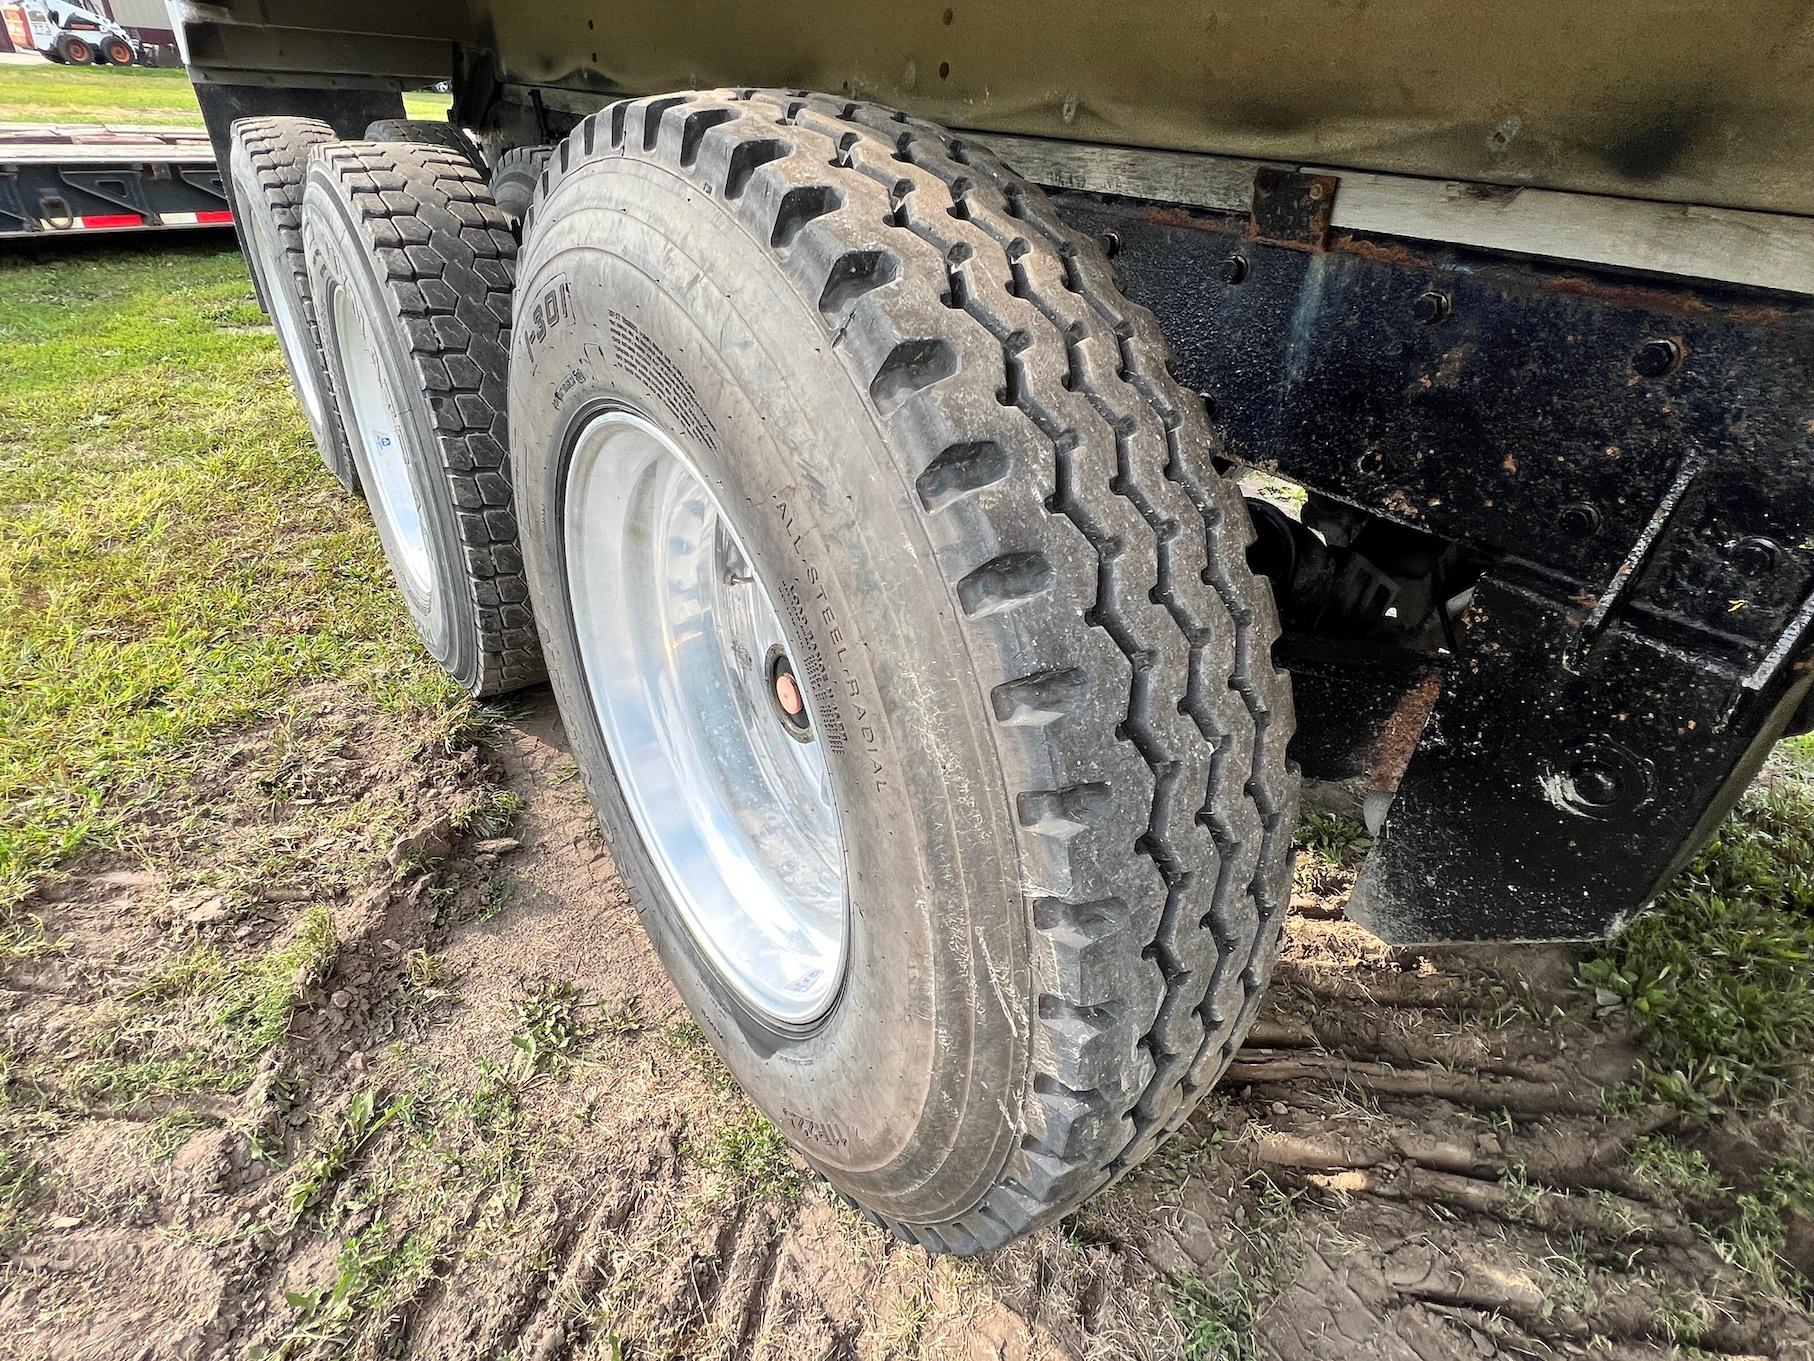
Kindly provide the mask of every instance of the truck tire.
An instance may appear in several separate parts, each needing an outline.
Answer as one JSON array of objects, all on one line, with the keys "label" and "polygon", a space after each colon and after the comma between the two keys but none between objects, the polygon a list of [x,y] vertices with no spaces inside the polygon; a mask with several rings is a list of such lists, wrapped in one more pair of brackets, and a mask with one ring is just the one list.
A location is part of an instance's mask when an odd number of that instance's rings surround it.
[{"label": "truck tire", "polygon": [[131,44],[123,38],[116,35],[105,38],[101,43],[99,49],[100,56],[103,62],[124,66],[131,66],[135,60],[135,53]]},{"label": "truck tire", "polygon": [[478,145],[463,131],[451,123],[421,119],[383,119],[372,121],[365,130],[365,140],[377,142],[402,142],[444,147],[458,152],[485,178],[489,173]]},{"label": "truck tire", "polygon": [[737,91],[630,100],[588,118],[555,150],[524,230],[511,378],[512,433],[527,560],[550,672],[576,758],[644,925],[682,995],[734,1074],[808,1161],[882,1225],[935,1251],[990,1250],[1067,1211],[1146,1157],[1220,1075],[1250,1021],[1270,969],[1287,900],[1297,779],[1284,754],[1293,723],[1288,678],[1272,665],[1276,608],[1244,558],[1252,530],[1241,495],[1214,472],[1205,413],[1166,373],[1167,349],[1149,314],[1122,297],[1099,250],[983,148],[882,108],[823,96]]},{"label": "truck tire", "polygon": [[499,157],[491,173],[491,188],[493,199],[519,232],[550,149],[545,146],[525,146],[511,149]]},{"label": "truck tire", "polygon": [[266,117],[236,120],[231,127],[228,172],[240,236],[259,298],[272,320],[279,347],[323,463],[347,491],[359,491],[335,395],[328,378],[306,266],[301,231],[303,180],[310,151],[337,138],[326,122],[298,117]]},{"label": "truck tire", "polygon": [[54,42],[55,49],[61,53],[63,59],[67,64],[80,65],[95,64],[97,56],[95,45],[85,38],[69,33],[61,36]]},{"label": "truck tire", "polygon": [[334,141],[320,146],[309,163],[303,198],[303,239],[329,372],[344,414],[348,443],[413,622],[431,654],[473,695],[492,696],[535,683],[543,673],[521,560],[506,450],[505,381],[515,241],[472,164],[452,149],[417,144]]}]

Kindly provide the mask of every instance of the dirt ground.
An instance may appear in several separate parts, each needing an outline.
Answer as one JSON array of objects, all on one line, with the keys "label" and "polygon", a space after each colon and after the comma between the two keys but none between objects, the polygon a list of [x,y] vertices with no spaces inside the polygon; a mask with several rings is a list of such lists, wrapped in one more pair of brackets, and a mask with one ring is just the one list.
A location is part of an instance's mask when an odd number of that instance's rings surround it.
[{"label": "dirt ground", "polygon": [[[0,1355],[20,1360],[215,1356],[973,1358],[1094,1357],[1466,1358],[1492,1356],[1814,1356],[1814,1328],[1793,1297],[1747,1266],[1742,1239],[1710,1230],[1690,1189],[1698,1168],[1759,1166],[1810,1113],[1791,1108],[1694,1132],[1700,1160],[1672,1170],[1643,1155],[1684,1118],[1661,1106],[1608,1115],[1601,1094],[1629,1077],[1637,1057],[1628,1036],[1589,1015],[1567,950],[1393,954],[1339,918],[1346,874],[1325,862],[1300,868],[1300,901],[1266,1012],[1220,1090],[1152,1164],[1060,1224],[985,1260],[940,1259],[884,1238],[796,1166],[710,1054],[658,968],[598,835],[545,693],[473,748],[462,734],[407,734],[348,689],[303,691],[279,720],[222,744],[113,851],[89,855],[33,903],[44,937],[0,970],[10,1171],[0,1178]],[[1810,1266],[1814,1226],[1794,1224],[1784,1255]]]}]

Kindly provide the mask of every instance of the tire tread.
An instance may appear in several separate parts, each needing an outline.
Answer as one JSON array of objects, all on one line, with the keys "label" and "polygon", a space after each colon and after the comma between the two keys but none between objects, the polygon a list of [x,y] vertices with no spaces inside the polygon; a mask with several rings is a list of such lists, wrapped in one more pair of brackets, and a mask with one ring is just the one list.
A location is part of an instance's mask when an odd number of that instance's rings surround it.
[{"label": "tire tread", "polygon": [[314,162],[330,171],[378,262],[384,285],[394,304],[435,425],[435,443],[452,498],[478,636],[477,672],[459,679],[478,697],[504,693],[535,683],[545,676],[519,544],[506,429],[507,365],[516,244],[507,220],[492,201],[485,177],[456,149],[420,142],[332,142],[316,148]]}]

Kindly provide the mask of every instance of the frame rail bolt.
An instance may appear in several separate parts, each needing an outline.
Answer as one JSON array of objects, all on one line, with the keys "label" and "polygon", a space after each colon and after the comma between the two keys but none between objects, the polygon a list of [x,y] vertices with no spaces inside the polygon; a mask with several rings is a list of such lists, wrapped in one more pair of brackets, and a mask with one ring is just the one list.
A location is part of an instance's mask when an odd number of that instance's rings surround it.
[{"label": "frame rail bolt", "polygon": [[1576,793],[1580,800],[1590,807],[1599,808],[1609,807],[1619,800],[1625,786],[1618,772],[1608,765],[1590,757],[1577,762],[1569,772]]},{"label": "frame rail bolt", "polygon": [[1747,576],[1756,578],[1769,575],[1777,568],[1782,556],[1782,549],[1776,542],[1766,537],[1753,536],[1741,539],[1733,547],[1730,553],[1730,561],[1737,570]]},{"label": "frame rail bolt", "polygon": [[1450,314],[1451,306],[1449,297],[1444,293],[1434,290],[1428,290],[1415,297],[1412,306],[1412,313],[1415,320],[1424,325],[1435,325],[1443,321]]},{"label": "frame rail bolt", "polygon": [[1662,377],[1678,367],[1682,358],[1682,345],[1675,340],[1667,338],[1655,338],[1645,341],[1640,345],[1633,359],[1633,366],[1640,375],[1651,378]]},{"label": "frame rail bolt", "polygon": [[1584,538],[1590,535],[1599,527],[1601,516],[1597,507],[1590,502],[1578,502],[1564,508],[1559,517],[1560,528],[1568,535],[1575,538]]}]

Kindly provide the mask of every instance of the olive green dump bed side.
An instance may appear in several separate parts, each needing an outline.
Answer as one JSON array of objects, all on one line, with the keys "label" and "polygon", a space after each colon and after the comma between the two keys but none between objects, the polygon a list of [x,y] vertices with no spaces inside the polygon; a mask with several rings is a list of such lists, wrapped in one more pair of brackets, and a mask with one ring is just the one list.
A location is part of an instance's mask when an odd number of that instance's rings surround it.
[{"label": "olive green dump bed side", "polygon": [[[857,94],[962,128],[1771,211],[1814,214],[1814,6],[1803,0],[1536,0],[1489,4],[1456,0],[1197,0],[1112,4],[1083,0],[468,0],[236,0],[191,8],[196,63],[304,70],[317,34],[336,33],[329,70],[416,75],[458,44],[494,52],[506,83],[614,94],[751,84]],[[267,27],[205,41],[228,21]]]},{"label": "olive green dump bed side", "polygon": [[826,0],[822,3],[545,3],[540,0],[491,0],[484,4],[507,72],[524,80],[563,83],[595,75],[616,88],[640,92],[746,83],[855,93],[959,127],[1779,211],[1814,212],[1814,7],[1803,0],[1551,0],[1199,0],[1114,4],[1091,0]]}]

